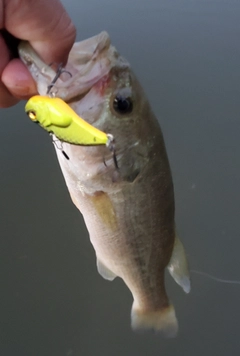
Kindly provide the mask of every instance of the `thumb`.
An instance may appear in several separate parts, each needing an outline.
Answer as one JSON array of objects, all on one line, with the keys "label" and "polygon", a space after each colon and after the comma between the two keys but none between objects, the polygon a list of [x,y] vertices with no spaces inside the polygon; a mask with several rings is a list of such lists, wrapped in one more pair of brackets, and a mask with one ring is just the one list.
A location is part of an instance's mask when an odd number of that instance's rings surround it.
[{"label": "thumb", "polygon": [[54,62],[59,63],[66,63],[68,54],[74,42],[76,34],[75,28],[69,16],[60,1],[56,0],[21,0],[17,1],[13,0],[5,0],[5,15],[3,27],[9,32],[16,37],[30,42],[32,46],[46,63]]}]

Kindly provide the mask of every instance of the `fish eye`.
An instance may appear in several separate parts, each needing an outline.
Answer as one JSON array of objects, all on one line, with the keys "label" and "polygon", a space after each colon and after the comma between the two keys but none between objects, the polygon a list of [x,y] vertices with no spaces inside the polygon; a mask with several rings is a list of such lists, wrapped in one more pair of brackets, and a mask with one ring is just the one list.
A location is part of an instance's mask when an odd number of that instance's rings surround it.
[{"label": "fish eye", "polygon": [[113,103],[113,107],[116,112],[123,115],[124,114],[128,114],[132,112],[133,108],[133,102],[131,97],[126,97],[121,95],[117,95],[114,100]]},{"label": "fish eye", "polygon": [[37,116],[35,111],[30,110],[30,111],[27,112],[27,114],[32,121],[36,121],[36,116]]}]

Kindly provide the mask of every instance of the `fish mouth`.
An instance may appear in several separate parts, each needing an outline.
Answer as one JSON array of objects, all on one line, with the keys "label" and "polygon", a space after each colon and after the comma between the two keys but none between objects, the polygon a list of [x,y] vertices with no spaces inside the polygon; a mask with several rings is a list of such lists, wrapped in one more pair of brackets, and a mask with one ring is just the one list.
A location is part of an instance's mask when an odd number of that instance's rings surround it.
[{"label": "fish mouth", "polygon": [[93,77],[95,78],[86,83],[86,88],[81,91],[78,95],[71,98],[67,101],[69,105],[70,104],[74,102],[79,102],[86,97],[93,87],[94,87],[95,92],[102,96],[105,94],[105,91],[108,86],[111,79],[110,73],[106,71],[107,73],[106,75],[104,70],[103,72],[99,72],[99,73],[98,77]]},{"label": "fish mouth", "polygon": [[[38,91],[40,95],[45,95],[49,94],[60,98],[69,103],[73,101],[80,100],[89,92],[91,88],[109,74],[114,64],[115,60],[118,55],[115,49],[111,44],[109,36],[106,32],[101,32],[100,34],[88,39],[74,44],[72,50],[70,51],[67,65],[55,80],[57,71],[50,66],[43,62],[28,42],[21,42],[19,46],[19,54],[22,61],[26,64],[37,84]],[[52,90],[48,93],[50,84]]]}]

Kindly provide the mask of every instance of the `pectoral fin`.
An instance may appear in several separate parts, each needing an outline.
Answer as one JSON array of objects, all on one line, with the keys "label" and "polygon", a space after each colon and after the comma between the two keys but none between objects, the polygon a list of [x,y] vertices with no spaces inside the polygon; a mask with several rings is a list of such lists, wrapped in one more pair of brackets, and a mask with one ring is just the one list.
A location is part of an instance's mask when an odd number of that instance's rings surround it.
[{"label": "pectoral fin", "polygon": [[105,279],[110,281],[114,280],[117,276],[100,261],[98,257],[97,258],[97,268],[100,275]]},{"label": "pectoral fin", "polygon": [[190,277],[188,267],[188,265],[185,252],[184,247],[179,238],[176,235],[175,239],[174,246],[172,254],[168,267],[169,272],[172,276],[176,282],[176,283],[180,285],[186,293],[189,293],[191,288]]}]

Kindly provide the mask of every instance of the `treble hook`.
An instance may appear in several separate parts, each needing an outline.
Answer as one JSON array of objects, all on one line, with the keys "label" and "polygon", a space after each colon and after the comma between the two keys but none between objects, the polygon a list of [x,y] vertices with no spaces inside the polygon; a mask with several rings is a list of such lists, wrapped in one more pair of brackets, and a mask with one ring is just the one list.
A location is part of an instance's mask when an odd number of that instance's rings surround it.
[{"label": "treble hook", "polygon": [[113,159],[114,163],[116,169],[119,170],[118,162],[117,161],[115,145],[115,139],[113,135],[111,134],[107,134],[108,140],[106,144],[106,148],[107,146],[112,154]]},{"label": "treble hook", "polygon": [[58,139],[54,139],[53,137],[53,133],[51,132],[49,133],[52,139],[52,142],[56,148],[60,150],[65,158],[68,160],[69,160],[69,157],[63,149],[62,141],[61,141]]},{"label": "treble hook", "polygon": [[72,76],[72,74],[68,71],[63,68],[62,64],[60,64],[57,69],[56,75],[55,76],[50,84],[49,86],[48,84],[47,91],[47,95],[51,94],[50,92],[53,87],[60,76],[64,73],[66,73],[70,75],[71,78]]}]

